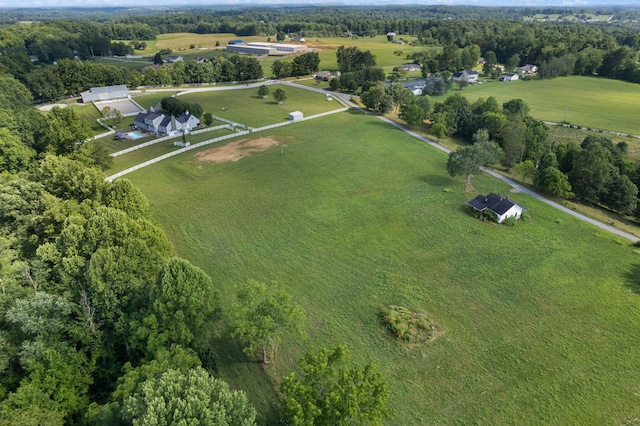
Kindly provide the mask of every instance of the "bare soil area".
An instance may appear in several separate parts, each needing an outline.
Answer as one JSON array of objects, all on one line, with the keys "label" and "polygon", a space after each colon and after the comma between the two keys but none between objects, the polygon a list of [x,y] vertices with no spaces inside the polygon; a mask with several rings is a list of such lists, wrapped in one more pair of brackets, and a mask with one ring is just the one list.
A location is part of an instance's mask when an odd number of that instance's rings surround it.
[{"label": "bare soil area", "polygon": [[278,140],[272,137],[265,137],[256,139],[245,139],[229,143],[225,145],[199,152],[195,155],[196,161],[201,162],[215,163],[234,162],[253,154],[265,151],[279,144]]}]

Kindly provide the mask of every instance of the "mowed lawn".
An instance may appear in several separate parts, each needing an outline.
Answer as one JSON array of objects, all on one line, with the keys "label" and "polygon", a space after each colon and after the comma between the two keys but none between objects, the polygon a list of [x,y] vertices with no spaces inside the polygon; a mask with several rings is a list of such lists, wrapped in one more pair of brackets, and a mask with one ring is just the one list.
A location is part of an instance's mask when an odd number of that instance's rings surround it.
[{"label": "mowed lawn", "polygon": [[547,121],[560,122],[564,119],[572,124],[597,129],[608,130],[640,135],[640,122],[638,118],[640,111],[640,85],[621,81],[594,77],[573,76],[542,80],[506,82],[493,81],[466,87],[460,92],[457,88],[450,90],[448,94],[461,93],[472,102],[481,97],[486,98],[493,95],[500,103],[516,98],[522,98],[531,108],[530,114],[536,118]]},{"label": "mowed lawn", "polygon": [[[257,95],[258,88],[235,90],[216,91],[184,94],[178,98],[183,101],[199,103],[205,112],[211,112],[213,115],[253,127],[259,127],[288,120],[288,113],[295,111],[300,111],[306,116],[317,114],[342,108],[341,104],[336,101],[327,101],[326,95],[292,87],[291,86],[277,85],[268,85],[269,95],[266,100]],[[280,106],[273,98],[273,92],[279,88],[284,89],[287,93],[287,99]]]},{"label": "mowed lawn", "polygon": [[[105,172],[107,176],[160,156],[175,150],[181,149],[181,147],[174,147],[174,142],[182,140],[181,136],[144,147],[116,157],[114,157],[112,167]],[[220,137],[231,133],[226,129],[220,129],[195,135],[186,135],[186,140],[192,144],[198,143],[203,141]],[[122,149],[127,149],[123,147]]]},{"label": "mowed lawn", "polygon": [[[309,348],[347,343],[356,362],[375,362],[389,382],[390,402],[396,413],[392,425],[466,424],[621,424],[640,415],[640,293],[640,252],[619,239],[523,195],[510,193],[505,185],[483,174],[472,180],[479,193],[500,192],[530,208],[530,219],[510,228],[473,219],[462,206],[477,193],[463,194],[461,180],[446,176],[446,155],[371,117],[352,111],[253,135],[257,138],[272,137],[286,144],[283,156],[277,147],[232,163],[199,163],[191,152],[129,174],[128,178],[146,194],[154,205],[154,217],[162,224],[178,253],[204,269],[222,293],[223,307],[229,306],[233,285],[250,279],[283,284],[306,313],[306,337],[289,336],[278,348],[276,360],[263,370],[255,360],[243,358],[236,343],[224,337],[215,343],[221,376],[235,388],[242,388],[264,414],[276,403],[275,383],[294,369],[301,354]],[[376,318],[379,308],[394,303],[429,314],[443,334],[436,342],[409,349],[394,341]]]}]

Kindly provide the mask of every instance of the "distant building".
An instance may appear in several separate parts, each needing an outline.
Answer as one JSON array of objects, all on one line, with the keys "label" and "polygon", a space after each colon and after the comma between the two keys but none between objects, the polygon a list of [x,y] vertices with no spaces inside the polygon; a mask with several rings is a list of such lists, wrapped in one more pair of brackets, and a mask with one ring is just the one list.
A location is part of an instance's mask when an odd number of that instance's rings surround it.
[{"label": "distant building", "polygon": [[152,111],[147,113],[139,113],[134,120],[134,126],[136,129],[145,130],[151,133],[173,136],[182,133],[183,131],[188,132],[200,124],[199,120],[193,115],[186,112],[177,118],[174,116]]},{"label": "distant building", "polygon": [[305,53],[310,52],[313,50],[305,45],[293,44],[274,43],[262,42],[253,42],[245,44],[230,44],[226,46],[225,50],[232,52],[244,54],[259,55],[284,55],[294,53]]},{"label": "distant building", "polygon": [[334,75],[329,71],[320,71],[314,76],[316,80],[329,81],[330,81],[337,77]]},{"label": "distant building", "polygon": [[517,72],[518,74],[527,75],[534,74],[538,72],[538,67],[534,65],[530,64],[518,68]]},{"label": "distant building", "polygon": [[229,41],[229,44],[244,44],[244,41],[240,39],[236,39]]},{"label": "distant building", "polygon": [[184,60],[185,59],[181,56],[169,56],[164,59],[166,63],[174,63],[179,62]]},{"label": "distant building", "polygon": [[457,82],[462,81],[466,81],[469,83],[476,83],[478,82],[479,74],[478,72],[473,70],[467,69],[453,73],[453,81]]},{"label": "distant building", "polygon": [[405,83],[402,85],[406,88],[407,88],[412,91],[413,94],[417,96],[421,96],[426,85],[426,83],[423,79],[422,81],[416,81]]},{"label": "distant building", "polygon": [[397,35],[397,33],[395,32],[389,32],[385,35],[388,37],[396,37]]},{"label": "distant building", "polygon": [[519,80],[519,75],[517,74],[502,74],[500,78],[500,80],[505,82],[510,81],[515,81]]},{"label": "distant building", "polygon": [[403,70],[408,72],[415,71],[419,71],[421,70],[421,66],[418,64],[404,64],[393,68],[395,69],[394,70],[398,69],[399,70]]},{"label": "distant building", "polygon": [[116,86],[111,86],[91,88],[88,90],[81,93],[83,103],[88,103],[98,101],[110,100],[114,99],[127,98],[129,97],[129,93],[128,88],[124,85],[118,85]]}]

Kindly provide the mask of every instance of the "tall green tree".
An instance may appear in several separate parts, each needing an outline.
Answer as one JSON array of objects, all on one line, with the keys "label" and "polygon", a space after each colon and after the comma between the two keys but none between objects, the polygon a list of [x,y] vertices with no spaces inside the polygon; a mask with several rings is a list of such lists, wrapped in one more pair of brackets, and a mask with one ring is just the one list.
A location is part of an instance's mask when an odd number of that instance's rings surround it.
[{"label": "tall green tree", "polygon": [[275,100],[278,104],[282,104],[287,98],[287,92],[285,89],[279,88],[275,90],[274,89],[273,96]]},{"label": "tall green tree", "polygon": [[151,317],[145,323],[145,331],[139,330],[140,333],[149,333],[147,345],[147,351],[153,353],[161,346],[168,348],[175,344],[185,347],[191,347],[200,353],[205,354],[213,323],[218,318],[220,311],[219,295],[211,280],[206,273],[186,260],[178,258],[172,258],[161,269],[154,284],[150,287],[150,297],[152,304],[150,311]]},{"label": "tall green tree", "polygon": [[256,351],[260,349],[263,365],[268,362],[268,350],[274,348],[281,339],[285,331],[290,331],[302,333],[302,323],[304,319],[302,311],[293,304],[291,296],[283,289],[274,282],[269,286],[263,283],[253,280],[249,280],[236,288],[236,299],[231,311],[230,318],[233,335],[243,341],[245,345],[244,351],[246,355],[251,356],[255,355]]},{"label": "tall green tree", "polygon": [[480,168],[496,161],[501,155],[501,149],[496,143],[489,140],[487,132],[482,130],[474,135],[475,142],[473,145],[459,149],[450,153],[447,163],[447,171],[452,176],[456,176],[460,175],[465,176],[465,190],[469,190],[472,188],[471,183],[471,178],[476,174],[480,172]]},{"label": "tall green tree", "polygon": [[299,377],[294,373],[282,379],[280,390],[285,395],[284,410],[288,423],[295,426],[310,425],[328,426],[341,425],[382,425],[382,420],[391,417],[392,412],[387,406],[387,387],[386,382],[374,364],[368,364],[363,367],[349,365],[350,354],[344,344],[333,348],[307,352],[299,363],[303,375]]},{"label": "tall green tree", "polygon": [[149,379],[140,384],[137,392],[125,401],[123,409],[123,418],[135,425],[190,425],[225,426],[250,426],[255,425],[256,411],[250,404],[243,391],[230,391],[227,384],[221,380],[210,376],[204,368],[198,367],[185,372],[177,370],[168,370],[160,375]]},{"label": "tall green tree", "polygon": [[46,117],[47,128],[43,137],[49,150],[59,155],[69,154],[77,150],[82,143],[92,137],[93,133],[86,121],[80,119],[72,108],[60,108],[56,106],[51,109]]}]

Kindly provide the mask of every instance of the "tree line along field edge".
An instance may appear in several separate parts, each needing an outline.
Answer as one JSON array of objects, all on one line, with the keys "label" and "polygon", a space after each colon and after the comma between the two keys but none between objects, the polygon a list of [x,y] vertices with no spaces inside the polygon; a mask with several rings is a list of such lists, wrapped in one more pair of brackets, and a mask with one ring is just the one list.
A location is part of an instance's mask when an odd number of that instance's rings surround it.
[{"label": "tree line along field edge", "polygon": [[[276,148],[234,163],[196,166],[188,154],[133,173],[131,178],[155,204],[155,213],[179,252],[204,268],[223,289],[247,278],[283,283],[307,313],[308,339],[284,342],[279,349],[280,357],[268,374],[275,378],[294,367],[295,354],[308,347],[348,341],[356,359],[374,360],[390,378],[391,396],[401,421],[419,425],[425,413],[445,422],[453,417],[473,421],[506,422],[521,418],[559,420],[617,417],[622,421],[633,414],[632,396],[627,391],[639,377],[622,374],[629,357],[635,358],[632,348],[640,310],[636,294],[628,291],[629,272],[639,260],[628,246],[600,238],[593,228],[518,193],[512,196],[532,210],[532,219],[515,227],[501,227],[477,221],[462,211],[466,197],[459,181],[444,177],[444,156],[370,118],[341,115],[272,132],[273,137],[288,137],[284,156]],[[392,343],[374,318],[377,307],[390,303],[407,304],[430,313],[447,328],[447,335],[433,344],[408,353]],[[509,188],[484,175],[475,183],[479,191],[505,191]],[[169,200],[189,196],[179,207]],[[587,383],[595,379],[602,383],[598,391]],[[169,185],[179,176],[181,185]],[[593,263],[603,265],[594,272]]]}]

